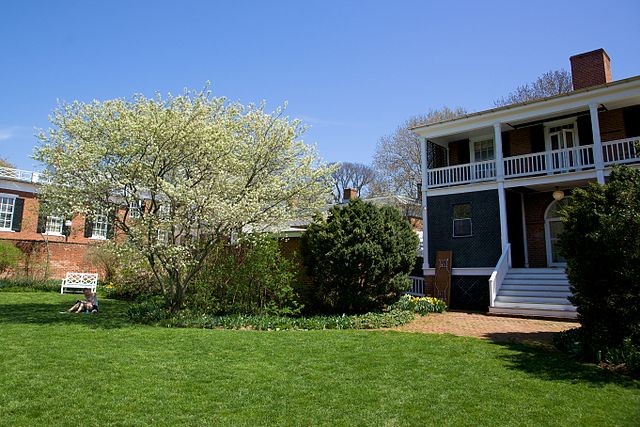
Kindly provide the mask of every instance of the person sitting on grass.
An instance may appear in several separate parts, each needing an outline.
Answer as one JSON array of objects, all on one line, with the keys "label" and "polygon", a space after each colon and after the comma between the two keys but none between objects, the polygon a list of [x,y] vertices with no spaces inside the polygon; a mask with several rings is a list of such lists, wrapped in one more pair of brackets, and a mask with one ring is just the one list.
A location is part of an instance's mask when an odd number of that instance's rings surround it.
[{"label": "person sitting on grass", "polygon": [[90,313],[94,313],[98,311],[98,304],[96,294],[89,289],[84,289],[83,292],[85,297],[85,301],[77,300],[75,304],[71,308],[67,310],[67,312],[78,313],[83,312]]}]

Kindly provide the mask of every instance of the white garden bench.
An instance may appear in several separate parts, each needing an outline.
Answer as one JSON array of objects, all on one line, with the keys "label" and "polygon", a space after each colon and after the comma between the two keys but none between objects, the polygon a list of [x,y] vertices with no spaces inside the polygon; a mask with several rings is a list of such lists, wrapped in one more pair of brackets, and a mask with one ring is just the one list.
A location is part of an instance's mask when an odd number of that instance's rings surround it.
[{"label": "white garden bench", "polygon": [[98,277],[98,273],[91,273],[67,272],[66,277],[62,280],[60,293],[63,294],[65,288],[70,289],[91,289],[91,292],[95,293],[97,285]]}]

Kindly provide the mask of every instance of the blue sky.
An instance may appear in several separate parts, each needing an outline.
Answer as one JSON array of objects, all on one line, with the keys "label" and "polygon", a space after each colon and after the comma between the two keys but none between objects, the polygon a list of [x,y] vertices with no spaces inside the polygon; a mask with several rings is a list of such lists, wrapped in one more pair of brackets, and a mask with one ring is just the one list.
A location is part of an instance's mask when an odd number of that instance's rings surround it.
[{"label": "blue sky", "polygon": [[34,129],[48,127],[48,116],[58,101],[128,98],[134,93],[179,92],[185,87],[201,89],[208,80],[215,95],[245,103],[265,101],[271,109],[288,100],[288,114],[312,125],[304,141],[316,144],[324,160],[370,163],[379,137],[391,133],[405,118],[443,106],[462,106],[473,112],[491,107],[494,100],[513,90],[517,85],[529,82],[547,70],[569,68],[568,56],[602,47],[610,54],[614,80],[640,74],[640,1],[478,1],[461,2],[403,1],[188,1],[22,1],[0,4],[0,155],[20,168],[33,169],[39,166],[29,157],[36,143]]}]

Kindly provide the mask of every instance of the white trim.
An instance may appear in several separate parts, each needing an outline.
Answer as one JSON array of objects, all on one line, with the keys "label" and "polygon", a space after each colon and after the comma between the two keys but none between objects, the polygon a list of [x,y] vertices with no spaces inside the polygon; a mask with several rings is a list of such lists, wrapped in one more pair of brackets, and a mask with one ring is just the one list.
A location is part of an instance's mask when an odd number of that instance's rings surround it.
[{"label": "white trim", "polygon": [[421,207],[423,223],[423,247],[422,245],[423,253],[423,269],[429,269],[428,233],[428,219],[427,202],[428,188],[427,183],[428,163],[427,140],[423,139],[420,146],[421,152],[422,188]]},{"label": "white trim", "polygon": [[[472,267],[470,268],[452,268],[452,275],[457,276],[491,276],[491,275],[495,267]],[[423,271],[425,276],[431,276],[435,275],[435,268],[427,268]]]},{"label": "white trim", "polygon": [[601,185],[605,183],[604,176],[604,162],[602,144],[599,121],[599,117],[598,110],[599,104],[595,103],[589,105],[590,115],[592,128],[594,161],[595,165],[597,182]]},{"label": "white trim", "polygon": [[4,193],[0,193],[0,197],[4,197],[11,198],[15,199],[19,197],[18,195],[14,194]]},{"label": "white trim", "polygon": [[522,121],[529,121],[562,113],[570,114],[585,111],[587,106],[594,103],[603,104],[622,101],[634,102],[634,98],[640,97],[640,77],[635,77],[628,80],[614,83],[599,87],[586,89],[564,95],[518,105],[479,112],[469,116],[450,121],[443,122],[412,129],[419,135],[431,139],[450,136],[492,126],[496,121],[513,124]]}]

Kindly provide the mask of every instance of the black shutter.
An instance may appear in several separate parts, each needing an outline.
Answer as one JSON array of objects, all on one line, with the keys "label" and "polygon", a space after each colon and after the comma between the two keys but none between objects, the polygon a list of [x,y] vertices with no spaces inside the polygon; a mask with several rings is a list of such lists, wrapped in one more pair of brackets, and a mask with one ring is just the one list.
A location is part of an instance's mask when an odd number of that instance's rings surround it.
[{"label": "black shutter", "polygon": [[37,225],[37,233],[45,233],[46,227],[46,222],[47,216],[42,213],[39,213]]},{"label": "black shutter", "polygon": [[589,145],[593,144],[593,136],[590,118],[589,116],[581,116],[577,118],[577,128],[579,139],[580,145]]},{"label": "black shutter", "polygon": [[114,236],[115,213],[114,211],[110,211],[107,216],[107,233],[106,238],[111,240]]},{"label": "black shutter", "polygon": [[11,229],[17,232],[21,231],[22,220],[24,208],[24,198],[16,198],[14,202],[13,216]]},{"label": "black shutter", "polygon": [[92,218],[91,216],[87,216],[85,220],[84,231],[84,237],[88,238],[92,237],[93,229],[93,223]]},{"label": "black shutter", "polygon": [[64,220],[62,230],[62,234],[66,236],[69,236],[71,231],[71,225],[67,226],[67,221],[72,221],[72,218],[70,217],[65,217]]},{"label": "black shutter", "polygon": [[546,151],[544,131],[544,127],[541,123],[540,125],[535,125],[530,128],[531,134],[530,133],[532,151],[533,153],[542,152]]}]

